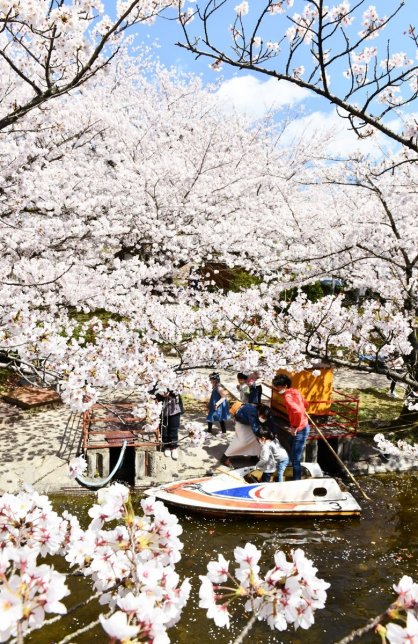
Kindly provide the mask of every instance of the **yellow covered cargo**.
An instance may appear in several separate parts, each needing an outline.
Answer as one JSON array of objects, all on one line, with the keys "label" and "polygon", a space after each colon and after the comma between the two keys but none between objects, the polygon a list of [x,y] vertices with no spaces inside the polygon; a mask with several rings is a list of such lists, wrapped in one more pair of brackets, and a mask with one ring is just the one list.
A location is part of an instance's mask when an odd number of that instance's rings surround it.
[{"label": "yellow covered cargo", "polygon": [[[306,400],[310,403],[307,412],[313,415],[326,415],[330,413],[332,400],[333,386],[333,370],[329,367],[318,368],[297,372],[290,372],[283,369],[277,371],[277,375],[282,374],[286,375],[292,380],[292,387],[298,389]],[[271,400],[271,408],[283,416],[287,417],[282,395],[278,394],[277,390],[273,386]],[[321,373],[318,375],[313,375],[313,371]]]}]

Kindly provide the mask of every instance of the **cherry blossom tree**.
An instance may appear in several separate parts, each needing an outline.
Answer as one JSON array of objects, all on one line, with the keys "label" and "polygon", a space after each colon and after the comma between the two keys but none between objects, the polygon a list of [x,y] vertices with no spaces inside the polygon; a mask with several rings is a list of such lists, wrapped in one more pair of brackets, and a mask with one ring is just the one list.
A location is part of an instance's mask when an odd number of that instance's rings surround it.
[{"label": "cherry blossom tree", "polygon": [[22,1],[18,0],[11,2],[5,0],[0,3],[0,72],[2,79],[2,92],[0,100],[0,131],[16,123],[29,112],[44,105],[52,99],[79,87],[101,70],[107,67],[117,54],[123,44],[124,33],[129,27],[141,23],[151,24],[162,11],[173,4],[167,0],[132,0],[125,2],[116,2],[116,18],[112,19],[106,14],[101,0],[52,0],[48,2],[41,0]]},{"label": "cherry blossom tree", "polygon": [[[179,2],[179,18],[184,38],[178,44],[195,55],[208,57],[214,70],[218,72],[223,64],[286,81],[308,90],[335,105],[339,114],[349,120],[351,126],[360,137],[368,137],[374,131],[378,131],[414,151],[418,151],[416,114],[405,109],[417,98],[417,34],[407,12],[411,4],[404,0],[392,3],[388,14],[379,13],[379,4],[385,12],[388,3],[369,4],[364,0],[353,2],[344,1],[331,5],[320,0],[308,0],[296,8],[294,0],[267,0],[258,3],[245,0],[239,3],[234,0],[204,0],[190,5],[187,10]],[[390,39],[384,40],[387,26],[397,30],[403,39],[400,52],[394,49]],[[225,24],[225,32],[220,29],[219,24]]]},{"label": "cherry blossom tree", "polygon": [[[272,262],[277,244],[270,236],[279,202],[287,189],[283,180],[301,163],[295,156],[292,170],[270,142],[270,124],[255,127],[219,113],[213,93],[202,89],[197,78],[183,79],[159,67],[152,83],[140,71],[147,62],[120,57],[112,73],[91,83],[75,95],[56,98],[54,112],[34,110],[25,117],[25,134],[10,132],[2,156],[3,172],[1,199],[3,238],[1,276],[1,299],[3,303],[2,349],[16,359],[14,365],[32,369],[38,379],[60,386],[64,400],[81,408],[95,400],[97,386],[133,387],[142,383],[145,393],[158,381],[162,387],[174,387],[178,377],[160,350],[170,348],[182,357],[188,344],[192,353],[211,331],[210,309],[219,310],[217,294],[195,288],[188,275],[215,257],[231,267],[248,263],[260,272]],[[180,371],[201,365],[201,350],[193,361],[181,358]],[[105,322],[93,313],[104,309],[111,318]],[[78,312],[87,315],[86,323],[80,322]],[[216,352],[205,363],[216,364]]]},{"label": "cherry blossom tree", "polygon": [[[198,367],[259,370],[269,379],[281,365],[302,370],[322,359],[362,369],[391,371],[381,360],[399,352],[405,359],[405,370],[394,376],[416,389],[414,220],[410,186],[415,184],[415,166],[402,163],[391,173],[358,159],[349,165],[331,164],[326,160],[327,137],[286,143],[286,126],[266,120],[255,124],[221,112],[213,88],[204,89],[197,77],[185,77],[154,64],[142,53],[133,58],[119,51],[106,74],[96,75],[78,90],[54,97],[54,109],[35,107],[21,117],[19,128],[9,127],[1,155],[0,207],[2,235],[0,348],[20,372],[59,389],[64,401],[81,411],[94,402],[102,386],[126,390],[134,387],[143,395],[150,428],[158,417],[158,409],[149,393],[152,388],[199,388]],[[303,292],[305,286],[329,274],[342,279],[353,289],[372,288],[379,296],[350,304],[345,294],[333,294],[312,302]],[[254,286],[229,294],[212,283],[216,273],[207,265],[244,269],[254,275]],[[374,364],[359,364],[360,354],[374,354]],[[289,300],[288,289],[303,288]],[[402,212],[396,211],[399,199],[403,204]]]},{"label": "cherry blossom tree", "polygon": [[[105,78],[91,83],[75,96],[61,97],[46,123],[44,113],[34,111],[28,116],[26,136],[10,135],[2,156],[4,169],[1,198],[3,237],[0,293],[3,309],[1,347],[14,360],[15,368],[30,368],[39,380],[59,386],[64,400],[82,410],[96,399],[100,387],[141,388],[151,420],[159,417],[148,391],[157,384],[160,388],[196,387],[195,369],[205,367],[257,370],[270,378],[279,366],[302,369],[323,359],[365,370],[391,371],[381,360],[398,352],[405,357],[406,369],[393,375],[413,388],[416,384],[414,330],[416,263],[414,252],[414,212],[410,193],[416,165],[400,164],[396,171],[384,172],[391,159],[375,168],[361,159],[333,166],[326,160],[327,137],[286,144],[282,126],[268,122],[252,124],[220,112],[213,91],[203,89],[198,78],[184,78],[158,67],[151,79],[140,71],[150,62],[122,58]],[[289,300],[287,292],[330,275],[343,279],[352,289],[371,288],[377,296],[350,303],[346,294],[332,294],[312,302],[303,292]],[[212,284],[213,272],[205,274],[209,262],[244,268],[257,278],[253,286],[230,294]],[[375,363],[359,363],[363,353],[375,355]]]},{"label": "cherry blossom tree", "polygon": [[[291,243],[287,252],[281,255],[282,268],[289,271],[293,266],[293,278],[298,274],[299,283],[312,282],[327,274],[346,286],[341,291],[311,303],[302,293],[290,306],[283,301],[281,308],[286,313],[275,325],[283,335],[287,332],[290,338],[304,340],[307,355],[361,370],[385,373],[396,381],[402,381],[414,391],[418,389],[417,284],[417,227],[414,206],[418,178],[416,164],[411,162],[411,153],[401,152],[374,163],[359,156],[345,163],[321,163],[299,180],[306,185],[312,206],[309,212],[302,212],[307,195],[304,190],[297,196],[302,205],[294,204],[293,208],[303,243]],[[395,356],[403,356],[403,362],[394,366]]]}]

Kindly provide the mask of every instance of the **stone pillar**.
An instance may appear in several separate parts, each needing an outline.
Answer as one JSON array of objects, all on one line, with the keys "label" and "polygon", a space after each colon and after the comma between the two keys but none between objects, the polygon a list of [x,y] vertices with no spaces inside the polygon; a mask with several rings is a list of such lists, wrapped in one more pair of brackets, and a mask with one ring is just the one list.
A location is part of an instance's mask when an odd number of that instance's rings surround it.
[{"label": "stone pillar", "polygon": [[160,453],[156,451],[156,446],[150,447],[135,447],[135,486],[139,486],[143,485],[143,479],[146,477],[150,477],[157,479],[159,468],[158,466]]},{"label": "stone pillar", "polygon": [[306,442],[305,449],[305,455],[303,459],[306,462],[316,463],[317,462],[318,452],[318,441],[316,440],[311,440]]},{"label": "stone pillar", "polygon": [[142,483],[142,481],[146,475],[146,454],[144,450],[140,448],[135,448],[135,473],[134,482],[135,486],[140,486]]},{"label": "stone pillar", "polygon": [[156,478],[158,469],[158,453],[155,451],[148,451],[148,470],[147,474],[151,477]]},{"label": "stone pillar", "polygon": [[109,448],[105,448],[103,449],[95,449],[87,450],[87,474],[89,478],[93,478],[97,477],[101,478],[105,478],[109,475],[110,469],[110,459]]},{"label": "stone pillar", "polygon": [[343,461],[350,463],[352,459],[352,437],[344,438],[339,440],[339,447],[338,454]]}]

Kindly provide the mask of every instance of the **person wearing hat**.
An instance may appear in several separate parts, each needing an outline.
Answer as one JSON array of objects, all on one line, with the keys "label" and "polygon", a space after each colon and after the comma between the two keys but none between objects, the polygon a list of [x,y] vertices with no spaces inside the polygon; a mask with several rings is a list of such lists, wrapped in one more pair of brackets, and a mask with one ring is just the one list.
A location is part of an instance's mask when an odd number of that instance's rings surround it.
[{"label": "person wearing hat", "polygon": [[230,418],[228,402],[226,398],[227,393],[220,381],[220,377],[218,373],[212,373],[209,377],[212,387],[211,396],[209,402],[209,412],[207,417],[208,427],[208,433],[212,433],[213,423],[215,422],[219,422],[222,433],[226,433],[226,427],[225,422]]}]

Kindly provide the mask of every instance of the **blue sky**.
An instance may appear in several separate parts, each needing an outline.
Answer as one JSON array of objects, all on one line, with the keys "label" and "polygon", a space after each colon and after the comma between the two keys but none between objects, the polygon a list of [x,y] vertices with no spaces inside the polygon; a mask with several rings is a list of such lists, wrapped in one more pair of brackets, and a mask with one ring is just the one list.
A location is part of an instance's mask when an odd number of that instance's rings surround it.
[{"label": "blue sky", "polygon": [[[176,21],[160,17],[153,26],[148,27],[141,25],[135,28],[137,42],[157,43],[156,55],[167,66],[173,65],[186,72],[192,72],[201,75],[205,83],[221,82],[219,93],[225,108],[237,109],[255,117],[261,116],[265,110],[273,106],[284,109],[291,108],[302,112],[300,117],[307,125],[309,118],[319,130],[323,125],[332,128],[334,124],[342,130],[342,146],[350,148],[356,141],[344,121],[338,118],[333,107],[325,100],[284,81],[279,82],[268,77],[224,66],[220,74],[216,74],[209,67],[210,59],[203,57],[197,59],[189,52],[176,46],[176,42],[184,38],[180,27]],[[367,42],[367,46],[377,46],[382,58],[389,39],[392,52],[407,52],[410,58],[415,58],[415,48],[404,34],[417,13],[418,0],[405,0],[405,6],[389,26],[385,29],[380,37]],[[233,22],[235,15],[234,8],[241,0],[229,0],[223,16],[219,16],[213,24],[213,32],[221,46],[227,48],[231,39],[227,27]],[[282,16],[271,16],[263,29],[263,39],[279,40],[279,36],[291,23]],[[344,65],[332,70],[332,88],[337,93],[342,93],[347,82],[343,76]],[[373,2],[380,16],[387,14],[397,6],[397,0],[377,0]],[[354,25],[349,28],[349,32],[355,38],[361,27],[361,14],[370,3],[365,3]],[[305,47],[301,56],[297,63],[308,67],[310,60],[309,48]],[[246,19],[251,19],[256,7],[265,5],[261,0],[250,0],[250,11]],[[302,10],[306,3],[304,0],[295,0],[294,5],[289,14]],[[110,15],[114,12],[115,0],[105,0],[105,6]],[[340,0],[332,1],[328,5],[338,4]],[[173,17],[173,13],[166,13],[167,17]],[[408,108],[417,111],[416,105]]]}]

